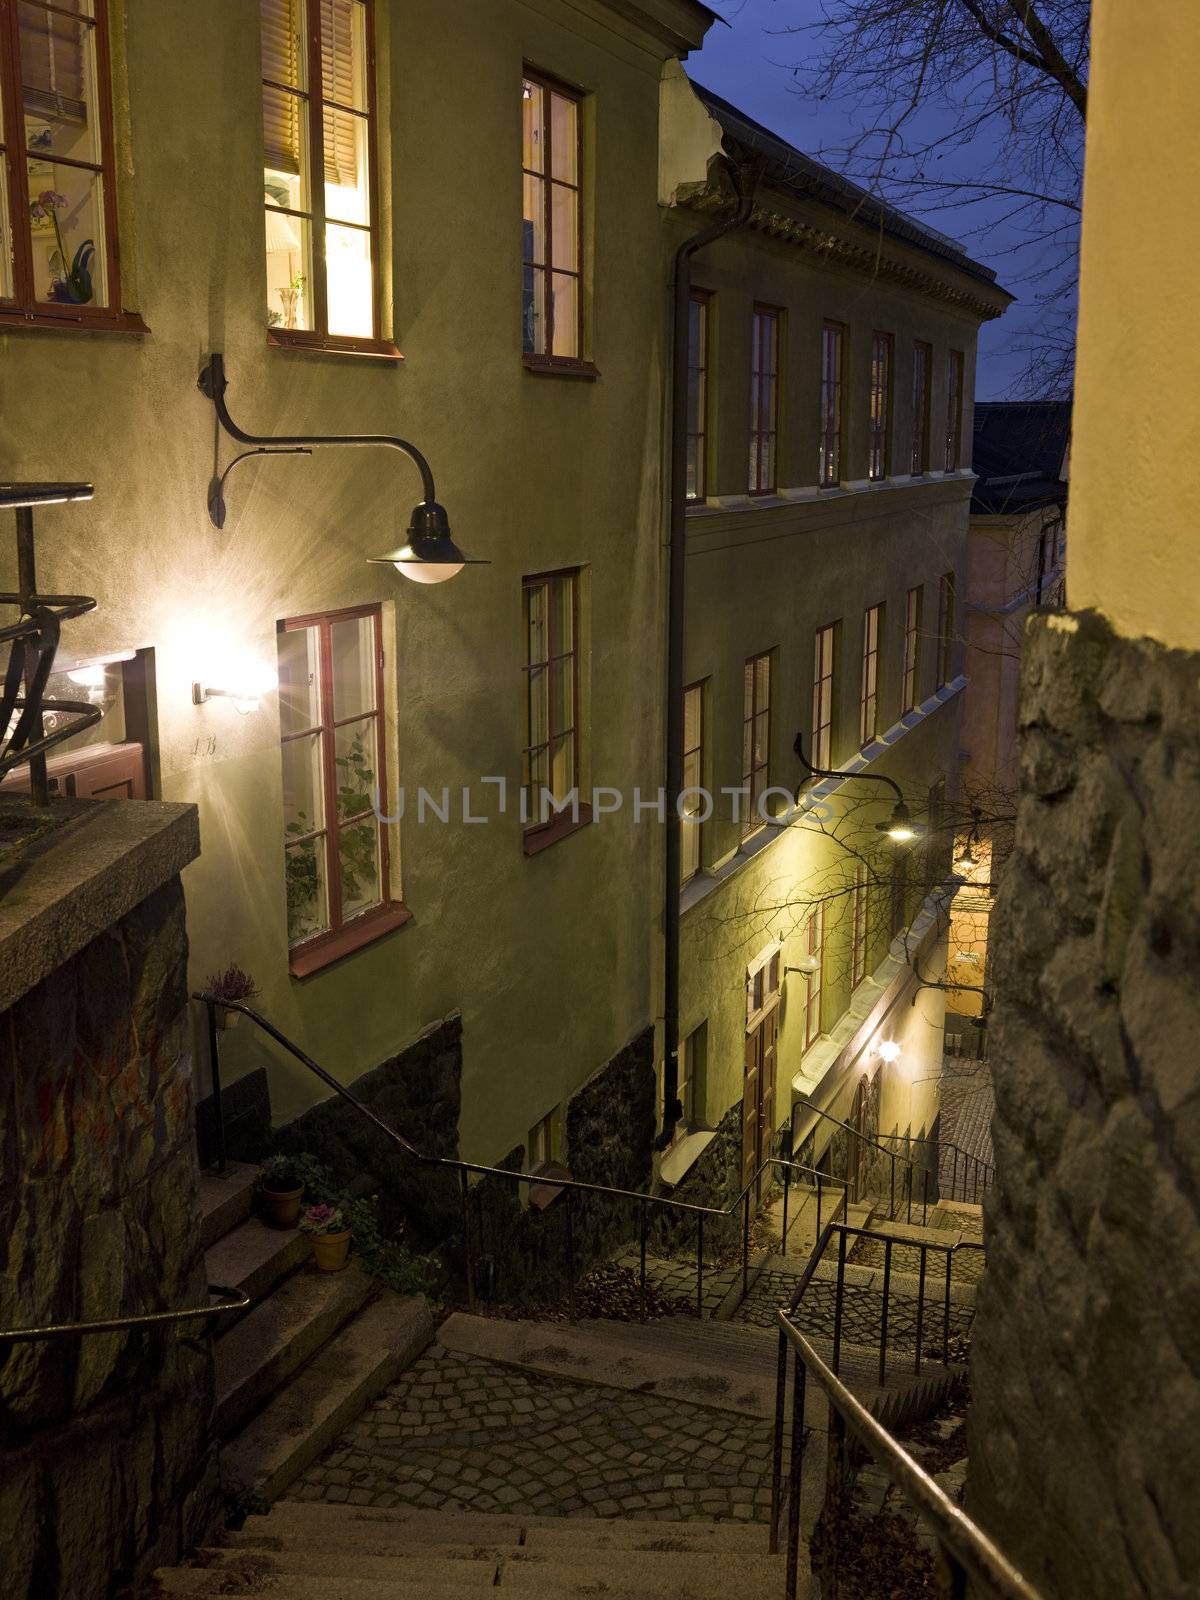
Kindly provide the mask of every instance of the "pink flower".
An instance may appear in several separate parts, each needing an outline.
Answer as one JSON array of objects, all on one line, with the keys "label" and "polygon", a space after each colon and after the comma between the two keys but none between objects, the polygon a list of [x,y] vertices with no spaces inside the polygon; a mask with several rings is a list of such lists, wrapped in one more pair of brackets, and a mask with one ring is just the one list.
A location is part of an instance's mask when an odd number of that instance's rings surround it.
[{"label": "pink flower", "polygon": [[49,189],[38,195],[38,203],[43,207],[49,210],[65,207],[67,203],[66,197],[60,193]]}]

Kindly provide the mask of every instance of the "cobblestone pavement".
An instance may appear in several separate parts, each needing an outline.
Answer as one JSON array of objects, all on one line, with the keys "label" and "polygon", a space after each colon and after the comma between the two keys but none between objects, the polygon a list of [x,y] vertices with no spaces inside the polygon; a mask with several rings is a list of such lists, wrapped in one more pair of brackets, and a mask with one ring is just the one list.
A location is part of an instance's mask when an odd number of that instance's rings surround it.
[{"label": "cobblestone pavement", "polygon": [[[986,1062],[972,1062],[949,1057],[944,1060],[940,1088],[940,1127],[942,1147],[939,1153],[939,1182],[942,1194],[951,1198],[954,1178],[954,1155],[946,1146],[954,1146],[986,1163],[994,1164],[991,1124],[994,1107],[994,1095],[990,1065]],[[973,1181],[967,1174],[968,1164],[959,1159],[957,1199],[974,1199]]]},{"label": "cobblestone pavement", "polygon": [[[647,1255],[647,1278],[663,1295],[685,1299],[694,1311],[696,1296],[696,1264],[694,1259],[654,1257]],[[706,1264],[703,1272],[702,1291],[705,1316],[713,1316],[741,1268],[716,1268]],[[617,1264],[638,1273],[640,1269],[639,1252],[635,1249],[617,1257]]]},{"label": "cobblestone pavement", "polygon": [[370,1505],[555,1515],[635,1516],[666,1521],[718,1517],[761,1523],[769,1519],[772,1423],[600,1385],[582,1384],[505,1366],[434,1346],[376,1401],[295,1486],[288,1498]]},{"label": "cobblestone pavement", "polygon": [[[796,1286],[796,1276],[764,1271],[738,1309],[733,1320],[761,1327],[774,1327],[777,1307],[788,1302]],[[881,1294],[857,1285],[844,1285],[842,1337],[849,1343],[877,1346],[880,1332]],[[836,1285],[818,1281],[809,1284],[795,1318],[803,1331],[832,1339],[834,1333]],[[892,1295],[889,1300],[888,1345],[902,1351],[915,1349],[917,1298]],[[926,1297],[923,1343],[927,1346],[942,1337],[942,1304],[932,1282]],[[973,1310],[952,1304],[950,1316],[950,1334],[966,1334],[973,1319]]]}]

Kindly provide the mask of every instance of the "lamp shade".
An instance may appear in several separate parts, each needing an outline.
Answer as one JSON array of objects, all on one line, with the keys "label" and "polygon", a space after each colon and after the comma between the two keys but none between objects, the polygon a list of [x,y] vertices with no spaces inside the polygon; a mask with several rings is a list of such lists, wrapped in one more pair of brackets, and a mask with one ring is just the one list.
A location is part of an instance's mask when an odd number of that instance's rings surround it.
[{"label": "lamp shade", "polygon": [[374,564],[390,564],[405,576],[418,583],[431,584],[444,582],[456,575],[466,564],[488,564],[465,556],[453,541],[446,510],[436,501],[426,501],[414,508],[406,543],[383,556],[368,559]]}]

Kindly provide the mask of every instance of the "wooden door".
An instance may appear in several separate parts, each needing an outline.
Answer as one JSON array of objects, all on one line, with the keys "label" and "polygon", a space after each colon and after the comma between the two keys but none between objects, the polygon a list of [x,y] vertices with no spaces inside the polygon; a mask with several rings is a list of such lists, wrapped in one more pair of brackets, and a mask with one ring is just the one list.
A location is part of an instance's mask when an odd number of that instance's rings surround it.
[{"label": "wooden door", "polygon": [[[772,1009],[746,1038],[745,1070],[742,1112],[742,1171],[741,1188],[746,1189],[770,1154],[774,1130],[778,1021],[778,1009]],[[755,1201],[760,1197],[764,1182],[761,1178],[756,1186]]]}]

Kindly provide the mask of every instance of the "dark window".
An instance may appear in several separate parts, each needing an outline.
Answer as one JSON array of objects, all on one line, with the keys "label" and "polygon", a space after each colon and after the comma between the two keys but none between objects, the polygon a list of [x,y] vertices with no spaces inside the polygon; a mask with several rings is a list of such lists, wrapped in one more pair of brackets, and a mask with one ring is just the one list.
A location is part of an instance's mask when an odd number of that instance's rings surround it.
[{"label": "dark window", "polygon": [[686,498],[690,502],[700,502],[706,498],[708,475],[708,443],[707,428],[709,397],[708,378],[710,323],[710,296],[703,290],[692,290],[689,311]]},{"label": "dark window", "polygon": [[879,652],[884,610],[882,603],[867,609],[864,614],[860,714],[860,747],[864,747],[873,741],[877,733],[879,677]]},{"label": "dark window", "polygon": [[834,682],[837,627],[835,623],[816,630],[814,645],[812,744],[812,764],[818,768],[829,769],[833,754],[832,739],[835,703],[834,698]]},{"label": "dark window", "polygon": [[524,798],[522,816],[528,828],[535,829],[556,821],[558,811],[568,804],[578,785],[580,765],[578,616],[579,612],[579,571],[574,570],[527,578],[523,581],[524,661],[526,720],[523,766]]},{"label": "dark window", "polygon": [[753,313],[752,348],[749,489],[751,494],[770,494],[777,488],[776,446],[778,427],[778,392],[781,313],[774,308],[756,306]]},{"label": "dark window", "polygon": [[703,788],[704,748],[704,684],[687,686],[684,693],[683,786],[686,796],[682,803],[681,882],[686,883],[699,871],[701,863],[703,796],[698,792]]},{"label": "dark window", "polygon": [[920,698],[919,667],[919,652],[923,602],[923,585],[909,589],[907,596],[904,647],[902,699],[901,714],[915,707]]},{"label": "dark window", "polygon": [[929,456],[932,350],[930,344],[918,341],[913,347],[912,427],[909,471],[914,475],[921,475],[929,471]]},{"label": "dark window", "polygon": [[884,479],[890,468],[891,402],[892,386],[892,335],[885,333],[875,332],[872,341],[872,355],[869,424],[869,478],[876,481]]},{"label": "dark window", "polygon": [[955,573],[949,572],[942,575],[939,583],[937,684],[939,688],[949,682],[952,675],[955,616]]},{"label": "dark window", "polygon": [[526,69],[523,81],[523,347],[526,357],[547,365],[558,363],[579,366],[583,355],[583,298],[582,171],[580,98],[572,90]]},{"label": "dark window", "polygon": [[947,361],[946,406],[945,471],[956,471],[961,464],[964,358],[963,352],[949,351]]},{"label": "dark window", "polygon": [[759,813],[759,802],[769,783],[771,686],[771,654],[767,651],[746,661],[744,675],[743,780],[745,813],[742,822],[742,832],[745,836],[764,826],[764,819]]}]

